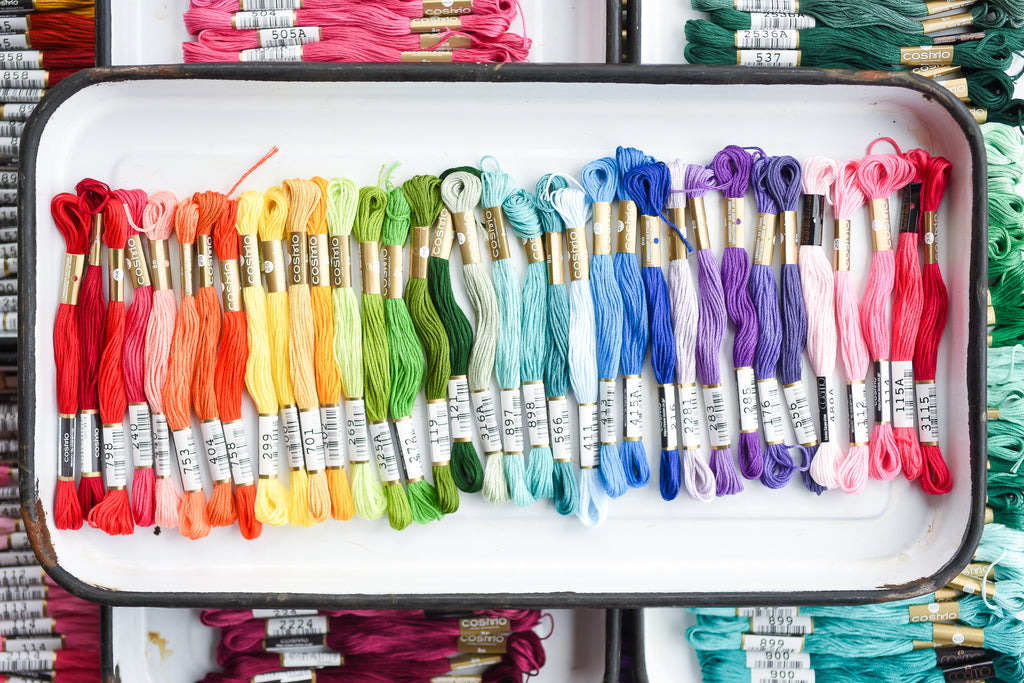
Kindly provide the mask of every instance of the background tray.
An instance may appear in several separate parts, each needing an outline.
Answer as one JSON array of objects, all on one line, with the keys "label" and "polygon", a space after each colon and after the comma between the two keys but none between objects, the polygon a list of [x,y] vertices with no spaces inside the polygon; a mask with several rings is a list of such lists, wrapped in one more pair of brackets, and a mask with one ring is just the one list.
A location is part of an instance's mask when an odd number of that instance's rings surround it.
[{"label": "background tray", "polygon": [[633,663],[633,672],[635,683],[700,683],[703,679],[696,653],[686,640],[686,630],[697,622],[694,614],[683,609],[671,608],[650,608],[635,611],[633,637],[641,654],[635,657]]},{"label": "background tray", "polygon": [[[943,89],[910,76],[723,68],[479,67],[422,69],[406,66],[325,67],[294,65],[244,69],[211,66],[88,72],[64,81],[41,105],[27,130],[24,146],[21,399],[23,494],[36,550],[59,583],[98,602],[165,606],[267,604],[290,607],[428,605],[598,606],[749,603],[867,601],[927,593],[940,587],[968,561],[980,535],[984,497],[985,275],[986,250],[984,164],[978,128]],[[583,163],[631,143],[662,159],[707,162],[725,143],[758,144],[773,154],[856,156],[878,135],[890,135],[907,147],[919,145],[953,160],[954,172],[941,217],[945,232],[943,270],[952,301],[939,361],[944,451],[956,483],[951,494],[933,499],[905,480],[869,484],[864,494],[812,496],[797,481],[777,492],[749,482],[745,493],[702,506],[684,496],[669,504],[659,496],[656,420],[645,431],[653,482],[613,503],[607,524],[592,531],[554,513],[549,501],[524,509],[491,506],[478,496],[464,496],[460,512],[438,523],[396,534],[382,521],[329,522],[310,529],[265,528],[261,540],[245,543],[234,529],[217,529],[202,542],[144,529],[129,538],[112,538],[95,531],[61,532],[50,526],[55,466],[52,336],[62,254],[48,210],[50,197],[88,175],[122,186],[185,192],[230,186],[243,170],[275,143],[282,153],[250,177],[241,189],[265,188],[293,175],[348,175],[361,184],[375,183],[381,162],[403,161],[397,179],[478,161],[483,154],[494,154],[519,183],[529,187],[547,170],[576,174]],[[420,126],[402,125],[410,104],[429,96],[461,112],[459,134],[431,140]],[[869,259],[866,211],[854,222],[854,268],[862,291]],[[720,200],[708,201],[713,247],[721,252]],[[653,372],[646,368],[647,407],[655,406]],[[278,126],[242,113],[273,110]],[[727,336],[721,363],[731,369],[731,338]],[[732,371],[722,379],[733,401]],[[424,432],[423,405],[413,415]],[[415,543],[417,558],[410,566],[409,543]],[[386,146],[373,131],[390,131]]]}]

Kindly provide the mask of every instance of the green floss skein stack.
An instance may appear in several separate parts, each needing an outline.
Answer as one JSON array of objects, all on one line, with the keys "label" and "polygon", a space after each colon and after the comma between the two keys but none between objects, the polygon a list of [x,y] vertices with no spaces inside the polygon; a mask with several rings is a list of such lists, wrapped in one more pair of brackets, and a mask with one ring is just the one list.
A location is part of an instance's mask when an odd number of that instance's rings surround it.
[{"label": "green floss skein stack", "polygon": [[[823,25],[838,29],[863,28],[873,26],[878,26],[901,30],[918,35],[922,35],[923,29],[921,22],[915,20],[911,23],[900,23],[904,28],[885,21],[870,20],[867,24],[858,19],[856,25],[844,23],[844,15],[833,16],[829,15],[824,18],[801,14],[793,16],[791,28],[812,28],[818,25],[818,20]],[[966,10],[974,17],[973,25],[980,28],[999,28],[1011,25],[1011,20],[1005,11],[998,8],[992,8],[989,3],[981,2]],[[710,19],[718,25],[731,30],[745,30],[753,28],[750,13],[734,9],[731,5],[725,8],[709,11]],[[920,11],[902,14],[906,17],[924,17],[928,11],[922,2]]]},{"label": "green floss skein stack", "polygon": [[411,218],[410,207],[401,187],[394,187],[388,192],[387,205],[382,231],[382,243],[388,251],[389,276],[385,298],[386,329],[391,370],[391,389],[390,410],[399,438],[399,448],[406,468],[408,497],[413,518],[419,525],[442,519],[442,515],[436,490],[423,476],[422,457],[411,419],[415,398],[423,383],[425,364],[423,352],[418,342],[409,311],[402,296],[402,263],[404,247],[408,240]]},{"label": "green floss skein stack", "polygon": [[1020,292],[1024,290],[1024,262],[1012,255],[1024,252],[1024,201],[1021,190],[1024,177],[1024,150],[1021,136],[1015,129],[999,124],[988,124],[983,129],[989,166],[990,179],[988,197],[989,227],[989,253],[990,259],[989,286],[996,323],[991,332],[993,347],[1015,345],[1024,339],[1024,310],[1020,305]]},{"label": "green floss skein stack", "polygon": [[[386,512],[387,504],[382,487],[369,464],[371,455],[366,435],[362,346],[362,334],[358,301],[348,277],[348,286],[334,288],[332,294],[335,325],[334,350],[339,367],[346,404],[350,450],[350,468],[355,512],[359,517],[369,520],[380,519]],[[342,251],[341,267],[350,272],[351,264],[348,257],[348,245],[353,229],[359,198],[358,190],[353,180],[334,178],[328,183],[326,211],[330,239],[337,242]]]},{"label": "green floss skein stack", "polygon": [[[887,26],[908,32],[920,31],[920,23],[911,19],[906,15],[879,4],[865,0],[854,2],[838,2],[834,0],[802,0],[799,4],[799,12],[812,16],[830,26],[849,28],[868,26]],[[692,0],[693,9],[703,12],[712,12],[718,10],[733,9],[735,0]]]},{"label": "green floss skein stack", "polygon": [[516,272],[510,261],[502,206],[516,188],[512,177],[503,171],[492,157],[485,157],[481,161],[482,168],[488,160],[496,165],[493,171],[483,170],[481,175],[482,185],[481,203],[485,208],[485,216],[492,249],[492,273],[501,321],[496,347],[495,364],[495,375],[502,393],[500,426],[504,440],[504,472],[509,494],[517,506],[527,507],[536,501],[527,484],[525,460],[523,449],[522,417],[520,396],[523,301]]},{"label": "green floss skein stack", "polygon": [[387,418],[391,387],[390,361],[386,336],[384,303],[380,288],[380,270],[379,245],[388,196],[378,187],[365,187],[360,190],[354,233],[360,244],[363,282],[362,311],[363,365],[366,395],[366,411],[370,426],[370,432],[387,503],[389,524],[396,530],[405,529],[412,521],[412,513],[401,481]]},{"label": "green floss skein stack", "polygon": [[[432,469],[440,510],[446,514],[454,513],[459,508],[459,494],[451,473],[451,443],[445,411],[448,384],[451,374],[451,362],[448,336],[429,294],[427,278],[417,276],[416,269],[411,267],[404,298],[413,324],[427,355],[427,370],[425,386],[425,395],[429,405],[440,405],[443,415],[432,422],[431,447],[438,449],[438,455],[432,458]],[[414,230],[422,230],[426,235],[424,243],[430,245],[430,229],[436,221],[442,209],[439,187],[441,182],[436,176],[418,175],[406,181],[402,188],[410,208]],[[427,254],[412,253],[412,260],[428,259],[429,245]]]},{"label": "green floss skein stack", "polygon": [[543,233],[534,196],[522,188],[507,196],[502,206],[512,229],[524,242],[528,263],[522,294],[522,308],[520,360],[520,378],[522,383],[531,442],[526,479],[530,492],[535,499],[553,497],[553,458],[548,430],[548,418],[543,385],[546,356],[548,352],[547,319],[547,266],[544,258]]}]

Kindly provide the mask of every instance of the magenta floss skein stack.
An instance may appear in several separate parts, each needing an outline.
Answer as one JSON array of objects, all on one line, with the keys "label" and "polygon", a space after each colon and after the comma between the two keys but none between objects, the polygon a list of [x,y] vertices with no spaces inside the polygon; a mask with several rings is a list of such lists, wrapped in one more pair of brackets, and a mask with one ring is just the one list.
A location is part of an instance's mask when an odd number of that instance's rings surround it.
[{"label": "magenta floss skein stack", "polygon": [[642,440],[643,410],[643,395],[640,376],[643,368],[648,343],[647,310],[646,296],[639,266],[635,253],[637,212],[635,203],[624,186],[623,177],[636,166],[654,161],[636,148],[618,147],[616,154],[619,183],[616,194],[618,199],[617,252],[614,258],[614,270],[623,300],[623,321],[621,366],[624,382],[624,429],[623,442],[620,452],[627,482],[632,488],[645,486],[651,476],[645,448]]},{"label": "magenta floss skein stack", "polygon": [[685,187],[687,195],[691,229],[697,248],[699,302],[698,307],[699,324],[695,347],[697,375],[701,383],[711,449],[710,468],[715,478],[717,496],[731,495],[743,491],[743,485],[732,459],[731,436],[727,416],[725,395],[721,385],[719,356],[727,320],[725,297],[718,263],[710,244],[704,199],[707,193],[716,189],[712,169],[692,163],[686,167]]},{"label": "magenta floss skein stack", "polygon": [[[802,188],[802,168],[799,161],[790,156],[773,157],[769,163],[767,177],[768,189],[778,208],[783,240],[781,279],[781,295],[783,334],[778,367],[784,396],[797,442],[804,448],[807,455],[806,466],[810,466],[818,449],[818,441],[806,390],[802,380],[802,358],[807,336],[807,316],[798,262],[797,212]],[[824,490],[811,476],[807,469],[802,469],[801,473],[805,486],[819,496]]]},{"label": "magenta floss skein stack", "polygon": [[753,156],[741,147],[730,145],[714,156],[712,167],[716,180],[726,199],[724,225],[726,244],[722,257],[721,274],[728,314],[736,329],[734,338],[733,359],[736,372],[740,426],[738,458],[742,475],[749,479],[760,478],[764,468],[764,457],[758,429],[758,400],[753,368],[758,340],[758,317],[747,286],[751,269],[750,258],[744,247],[744,238],[746,230],[745,213],[745,197],[749,184]]},{"label": "magenta floss skein stack", "polygon": [[618,170],[614,159],[607,157],[587,163],[581,171],[580,181],[593,205],[593,254],[591,258],[590,277],[594,300],[599,384],[599,448],[600,470],[606,493],[613,498],[621,497],[627,489],[625,471],[618,451],[617,418],[615,410],[616,380],[619,373],[624,315],[622,294],[615,280],[611,236],[611,203],[614,199],[618,185]]},{"label": "magenta floss skein stack", "polygon": [[[706,461],[701,438],[701,421],[695,381],[696,343],[700,324],[698,294],[689,269],[685,244],[671,231],[669,237],[669,296],[672,307],[672,322],[676,351],[676,387],[681,435],[682,478],[684,487],[692,499],[702,502],[713,500],[716,494],[716,479]],[[678,228],[685,225],[686,194],[685,189],[686,167],[677,160],[668,164],[670,175],[670,190],[666,203],[671,219]],[[723,307],[720,315],[723,322],[726,314]]]},{"label": "magenta floss skein stack", "polygon": [[751,180],[759,214],[756,236],[755,253],[749,281],[749,289],[755,305],[759,328],[754,367],[766,444],[764,451],[764,465],[760,481],[769,488],[776,489],[787,485],[799,468],[793,460],[784,441],[782,410],[778,382],[776,376],[783,334],[777,286],[772,265],[777,206],[767,190],[767,180],[771,158],[763,155],[755,161],[751,169]]}]

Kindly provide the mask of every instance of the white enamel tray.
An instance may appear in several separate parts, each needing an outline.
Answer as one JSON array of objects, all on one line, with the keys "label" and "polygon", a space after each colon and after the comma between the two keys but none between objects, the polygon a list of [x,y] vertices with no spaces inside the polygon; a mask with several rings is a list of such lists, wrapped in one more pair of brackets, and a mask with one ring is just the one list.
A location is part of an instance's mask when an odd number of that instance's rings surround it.
[{"label": "white enamel tray", "polygon": [[[60,583],[99,602],[166,606],[264,604],[295,607],[332,605],[668,605],[694,603],[743,604],[774,602],[868,601],[927,593],[941,586],[969,560],[981,531],[984,494],[984,397],[985,176],[979,130],[940,88],[905,75],[839,74],[810,70],[764,73],[749,69],[518,66],[423,69],[387,65],[335,68],[299,66],[241,70],[218,66],[86,72],[61,84],[40,107],[25,136],[21,293],[23,493],[38,552]],[[58,531],[51,525],[57,448],[52,336],[63,255],[49,211],[50,198],[89,175],[119,186],[186,193],[213,188],[224,191],[273,144],[282,151],[245,181],[241,189],[264,189],[287,177],[347,175],[362,185],[376,183],[381,163],[403,162],[396,179],[471,163],[490,153],[528,189],[548,170],[577,175],[583,164],[629,143],[661,159],[706,162],[726,144],[760,145],[771,154],[862,156],[867,143],[881,135],[949,157],[955,169],[941,215],[943,272],[950,294],[949,320],[939,359],[943,450],[956,484],[948,496],[930,497],[908,481],[870,482],[862,495],[810,495],[798,478],[779,492],[748,481],[744,493],[701,505],[684,495],[667,504],[658,491],[659,433],[656,419],[645,427],[652,482],[612,503],[607,524],[594,530],[555,513],[549,500],[525,509],[492,506],[477,495],[463,495],[460,511],[441,522],[396,533],[383,521],[327,522],[310,529],[265,527],[261,539],[246,543],[234,528],[216,529],[205,540],[190,542],[173,530],[140,529],[130,538],[110,538],[95,530]],[[407,125],[408,114],[427,98],[444,104],[458,128]],[[854,221],[854,271],[862,293],[870,257],[866,211]],[[713,246],[721,254],[721,201],[714,195],[707,201]],[[723,380],[731,403],[735,400],[729,333],[722,351]],[[644,374],[648,410],[655,411],[655,382],[649,364]],[[453,267],[456,294],[468,308],[456,258]],[[421,434],[426,434],[424,404],[413,415]],[[255,413],[246,398],[251,438],[255,433]]]},{"label": "white enamel tray", "polygon": [[635,637],[643,642],[644,662],[634,665],[634,671],[645,671],[646,679],[642,674],[637,677],[637,683],[700,683],[703,679],[696,652],[686,640],[686,630],[697,622],[695,616],[687,610],[675,608],[651,608],[642,610],[642,624],[635,632]]}]

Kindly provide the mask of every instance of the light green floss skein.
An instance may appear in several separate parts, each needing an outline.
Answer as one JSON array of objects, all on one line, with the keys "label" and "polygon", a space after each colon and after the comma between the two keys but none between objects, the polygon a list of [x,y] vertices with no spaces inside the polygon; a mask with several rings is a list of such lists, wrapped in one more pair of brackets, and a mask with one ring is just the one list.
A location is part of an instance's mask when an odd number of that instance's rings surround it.
[{"label": "light green floss skein", "polygon": [[[519,395],[521,369],[520,356],[521,350],[522,298],[517,274],[507,256],[492,262],[492,274],[501,322],[496,348],[495,363],[495,375],[503,395],[507,392]],[[481,160],[482,197],[481,202],[485,209],[493,212],[496,227],[504,230],[503,222],[497,222],[502,216],[502,205],[515,189],[515,184],[511,176],[503,171],[493,157],[487,156]],[[524,454],[521,449],[513,452],[509,450],[511,439],[505,439],[503,461],[505,479],[512,499],[517,506],[524,507],[534,504],[535,500],[527,484]],[[500,424],[504,436],[509,436],[509,430],[517,430],[522,435],[522,413],[506,416],[503,399]],[[487,161],[493,162],[496,170],[490,171],[483,168]],[[485,491],[487,487],[487,475],[485,471]]]},{"label": "light green floss skein", "polygon": [[[353,443],[356,433],[352,424],[353,406],[362,404],[364,393],[362,350],[362,336],[358,301],[351,286],[334,288],[332,294],[335,325],[334,352],[339,366],[349,423],[350,448],[354,454],[357,449]],[[347,246],[352,232],[359,198],[358,190],[353,180],[334,178],[329,182],[327,190],[326,215],[331,240],[338,238]],[[368,461],[354,461],[350,455],[350,471],[355,512],[359,517],[369,520],[380,519],[386,512],[387,504],[382,487]],[[368,444],[363,424],[360,444]],[[351,263],[345,263],[343,267],[351,269]]]},{"label": "light green floss skein", "polygon": [[[547,267],[544,259],[528,265],[522,294],[523,312],[521,327],[520,377],[523,383],[543,383],[548,341],[547,330],[547,299],[546,294],[548,286]],[[547,429],[547,406],[542,396],[540,403],[536,408],[541,423],[537,427],[539,443],[531,443],[526,476],[531,494],[536,498],[551,498],[553,494],[553,474],[554,462]],[[522,188],[508,196],[502,205],[512,230],[523,240],[539,239],[543,236],[534,196]]]},{"label": "light green floss skein", "polygon": [[[493,285],[481,263],[466,263],[464,258],[463,275],[466,291],[476,315],[477,329],[470,355],[467,377],[471,395],[476,399],[482,394],[489,395],[498,334],[501,324],[500,314]],[[510,500],[501,457],[495,465],[490,462],[495,456],[501,454],[501,440],[496,423],[484,424],[478,420],[487,463],[484,474],[483,491],[485,498],[496,504],[502,504]],[[453,215],[474,211],[480,200],[482,189],[481,180],[470,172],[457,171],[447,176],[441,183],[442,200]],[[496,419],[493,409],[489,418]],[[459,235],[460,240],[471,238]]]},{"label": "light green floss skein", "polygon": [[[399,259],[398,269],[392,264],[393,280],[389,282],[389,292],[385,300],[386,327],[391,371],[391,390],[390,406],[392,419],[396,422],[410,419],[416,395],[424,380],[425,362],[406,303],[402,297],[401,267],[402,249],[390,257]],[[405,445],[399,444],[408,479],[407,492],[413,518],[419,525],[442,519],[436,489],[422,477],[422,456],[417,442],[410,453]],[[410,208],[401,187],[394,187],[388,193],[387,207],[382,232],[382,245],[404,247],[408,239],[411,219]],[[410,476],[410,466],[414,458],[417,466]]]},{"label": "light green floss skein", "polygon": [[[412,272],[406,286],[405,299],[412,321],[427,356],[425,391],[427,401],[444,403],[447,397],[447,386],[451,373],[450,347],[447,334],[436,309],[430,298],[427,278],[417,277]],[[412,220],[415,226],[429,228],[434,225],[442,208],[439,189],[440,181],[436,176],[418,175],[406,181],[402,188],[410,208]],[[444,460],[432,463],[432,469],[440,510],[446,514],[454,513],[459,508],[459,494],[451,473],[449,445],[448,451],[443,454]],[[450,444],[447,420],[436,427],[445,435],[439,438],[442,444]]]},{"label": "light green floss skein", "polygon": [[[365,381],[366,407],[374,449],[377,454],[378,472],[383,480],[389,467],[397,468],[397,461],[392,464],[379,449],[391,437],[389,431],[382,430],[374,435],[374,426],[384,423],[386,430],[391,429],[386,425],[391,387],[390,363],[386,336],[384,302],[378,286],[378,293],[367,293],[367,278],[376,278],[379,286],[379,259],[376,264],[378,271],[370,273],[367,262],[362,264],[363,292],[361,299],[362,311],[363,365]],[[376,187],[365,187],[360,190],[354,232],[362,250],[363,244],[379,242],[388,198],[384,191]],[[396,530],[405,529],[412,521],[412,513],[400,478],[393,482],[385,482],[384,493],[386,498],[389,523]],[[392,440],[390,457],[394,457]]]}]

